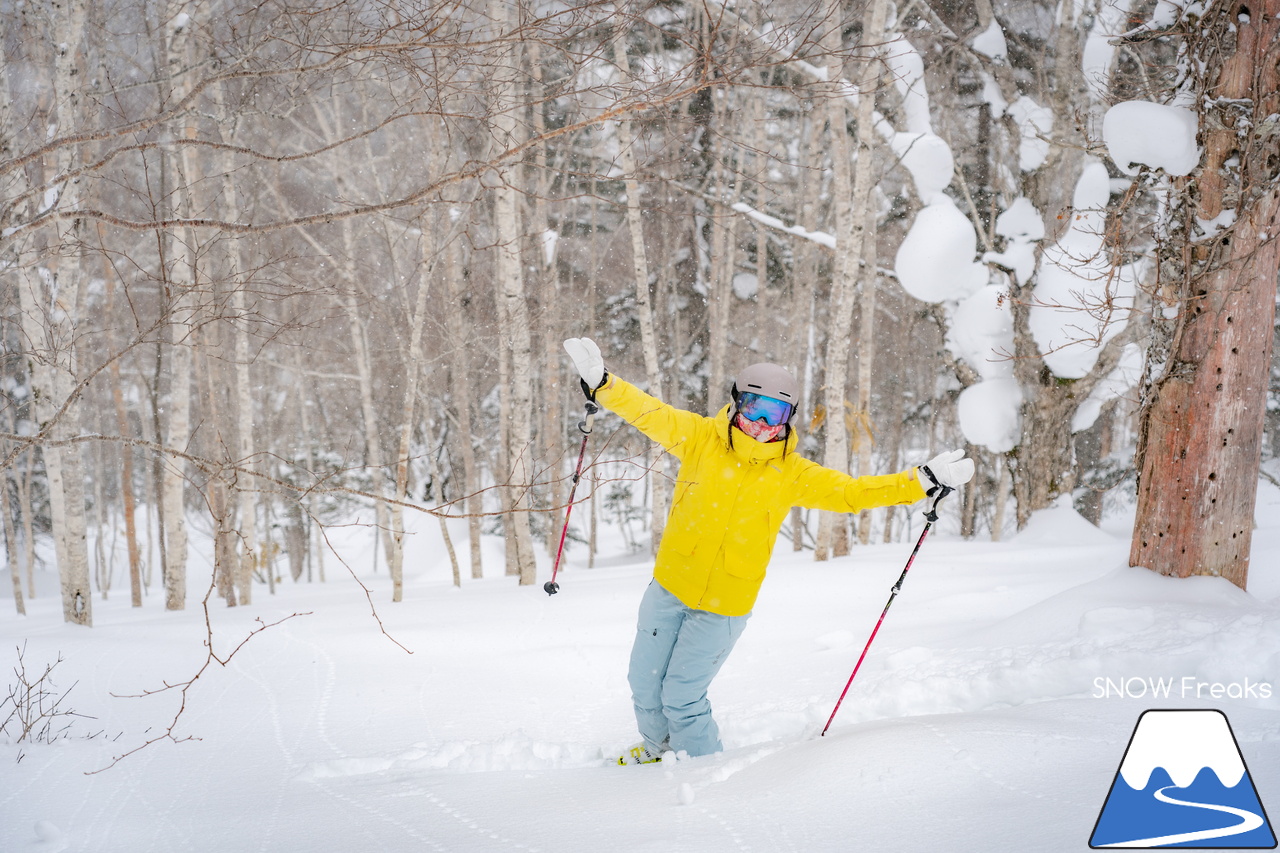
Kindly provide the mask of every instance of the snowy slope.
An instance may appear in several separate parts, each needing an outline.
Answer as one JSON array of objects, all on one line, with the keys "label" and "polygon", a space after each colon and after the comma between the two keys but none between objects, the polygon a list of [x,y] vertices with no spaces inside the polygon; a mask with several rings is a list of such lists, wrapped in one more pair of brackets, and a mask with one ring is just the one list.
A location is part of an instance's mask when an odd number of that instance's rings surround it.
[{"label": "snowy slope", "polygon": [[[126,594],[95,603],[95,629],[63,626],[52,594],[30,602],[27,619],[0,611],[0,659],[25,642],[28,671],[63,656],[55,672],[82,719],[54,746],[0,743],[0,851],[556,851],[902,851],[1083,850],[1140,712],[1150,707],[1216,707],[1227,713],[1264,804],[1280,812],[1280,577],[1277,496],[1263,494],[1250,595],[1214,578],[1175,582],[1126,565],[1127,539],[1089,526],[1065,507],[1047,511],[1007,543],[965,542],[943,532],[928,540],[828,736],[817,737],[910,549],[911,541],[855,549],[853,556],[819,565],[780,546],[751,624],[711,691],[727,749],[722,755],[640,768],[608,767],[602,757],[635,741],[624,673],[636,606],[649,574],[646,560],[617,553],[589,572],[574,551],[555,598],[497,577],[452,588],[433,522],[419,525],[404,604],[392,606],[386,575],[364,574],[389,637],[382,634],[360,586],[331,563],[328,584],[285,585],[273,600],[260,589],[252,608],[212,608],[215,648],[224,654],[257,626],[300,613],[253,638],[225,668],[213,665],[191,690],[175,736],[197,740],[156,743],[98,774],[113,758],[163,732],[179,706],[175,693],[120,699],[190,677],[203,661],[204,616],[197,600],[182,614],[129,609]],[[1271,686],[1269,697],[1133,696],[1146,679]],[[367,532],[350,528],[339,545],[354,562],[369,545]],[[1107,678],[1129,693],[1101,698]]]}]

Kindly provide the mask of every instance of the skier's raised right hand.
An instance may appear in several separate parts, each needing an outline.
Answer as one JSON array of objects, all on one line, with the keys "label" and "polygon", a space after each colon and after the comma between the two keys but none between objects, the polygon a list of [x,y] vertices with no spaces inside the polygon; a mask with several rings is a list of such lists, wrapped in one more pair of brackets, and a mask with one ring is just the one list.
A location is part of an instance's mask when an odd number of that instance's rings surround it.
[{"label": "skier's raised right hand", "polygon": [[595,342],[588,338],[569,338],[563,342],[564,348],[571,358],[581,378],[583,391],[589,400],[594,400],[596,390],[603,385],[607,377],[599,347]]}]

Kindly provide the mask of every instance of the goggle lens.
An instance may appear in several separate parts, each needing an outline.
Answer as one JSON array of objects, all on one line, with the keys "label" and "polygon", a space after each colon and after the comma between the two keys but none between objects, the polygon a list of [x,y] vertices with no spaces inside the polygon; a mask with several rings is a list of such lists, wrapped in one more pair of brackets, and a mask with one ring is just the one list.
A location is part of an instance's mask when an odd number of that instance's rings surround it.
[{"label": "goggle lens", "polygon": [[793,406],[789,403],[773,398],[752,393],[745,393],[740,396],[738,408],[740,413],[750,421],[757,421],[762,420],[770,426],[779,426],[787,423],[793,411]]}]

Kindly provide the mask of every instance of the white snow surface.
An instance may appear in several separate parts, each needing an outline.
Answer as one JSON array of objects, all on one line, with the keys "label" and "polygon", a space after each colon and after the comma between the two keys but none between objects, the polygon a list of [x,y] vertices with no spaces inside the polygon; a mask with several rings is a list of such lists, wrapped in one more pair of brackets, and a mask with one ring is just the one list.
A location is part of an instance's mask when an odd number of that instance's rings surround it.
[{"label": "white snow surface", "polygon": [[[1151,707],[1220,708],[1228,715],[1260,795],[1275,814],[1280,779],[1280,490],[1263,485],[1248,594],[1217,578],[1169,579],[1127,564],[1127,522],[1120,516],[1095,529],[1064,505],[1041,513],[1008,542],[962,541],[956,534],[956,501],[924,544],[828,734],[818,736],[922,528],[919,511],[900,539],[819,564],[780,541],[753,618],[710,692],[727,749],[716,755],[623,769],[606,760],[636,741],[625,673],[638,601],[651,573],[650,559],[611,547],[587,570],[583,548],[571,545],[556,597],[541,591],[551,563],[540,548],[540,585],[521,587],[501,575],[500,546],[484,540],[489,577],[453,588],[435,520],[411,514],[405,601],[392,605],[386,571],[372,572],[373,532],[363,526],[331,529],[333,544],[370,589],[384,636],[363,591],[330,554],[327,583],[282,584],[276,596],[257,586],[252,606],[210,608],[214,649],[225,656],[257,627],[299,614],[252,637],[226,666],[212,665],[191,688],[174,735],[110,766],[112,759],[164,732],[181,704],[176,692],[128,698],[190,679],[205,659],[200,577],[185,612],[165,613],[155,592],[136,610],[120,588],[94,603],[95,628],[62,623],[54,574],[43,570],[26,618],[0,609],[0,672],[8,674],[22,645],[28,673],[62,657],[54,678],[80,717],[56,744],[0,742],[0,850],[144,853],[255,851],[653,851],[842,853],[851,849],[959,853],[1000,850],[1083,851],[1140,713]],[[1159,678],[1272,686],[1267,697],[1102,696],[1100,680]],[[192,562],[208,571],[209,542],[193,537]],[[465,527],[458,521],[453,540],[466,567]]]}]

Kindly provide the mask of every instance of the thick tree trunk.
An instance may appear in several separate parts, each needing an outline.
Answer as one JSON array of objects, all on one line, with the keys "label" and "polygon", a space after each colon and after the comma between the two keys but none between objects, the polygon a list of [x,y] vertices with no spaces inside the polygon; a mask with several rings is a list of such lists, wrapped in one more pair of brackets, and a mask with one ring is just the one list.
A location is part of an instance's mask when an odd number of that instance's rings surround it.
[{"label": "thick tree trunk", "polygon": [[1242,588],[1246,586],[1272,347],[1277,271],[1280,266],[1280,240],[1261,240],[1261,234],[1280,232],[1280,194],[1273,188],[1236,223],[1226,265],[1196,280],[1198,300],[1185,308],[1188,314],[1167,374],[1154,386],[1144,420],[1139,468],[1138,509],[1129,564],[1145,566],[1163,574],[1183,577],[1204,574],[1225,577]]},{"label": "thick tree trunk", "polygon": [[1254,509],[1273,342],[1277,277],[1280,273],[1280,192],[1276,184],[1280,171],[1274,138],[1258,132],[1280,109],[1280,0],[1225,4],[1207,19],[1201,66],[1207,68],[1205,90],[1215,97],[1201,123],[1206,159],[1198,176],[1199,194],[1195,217],[1210,221],[1226,208],[1237,209],[1235,224],[1223,233],[1184,248],[1178,259],[1184,279],[1183,299],[1164,373],[1148,388],[1140,433],[1138,508],[1129,562],[1170,576],[1208,575],[1224,577],[1244,589],[1247,583]]}]

